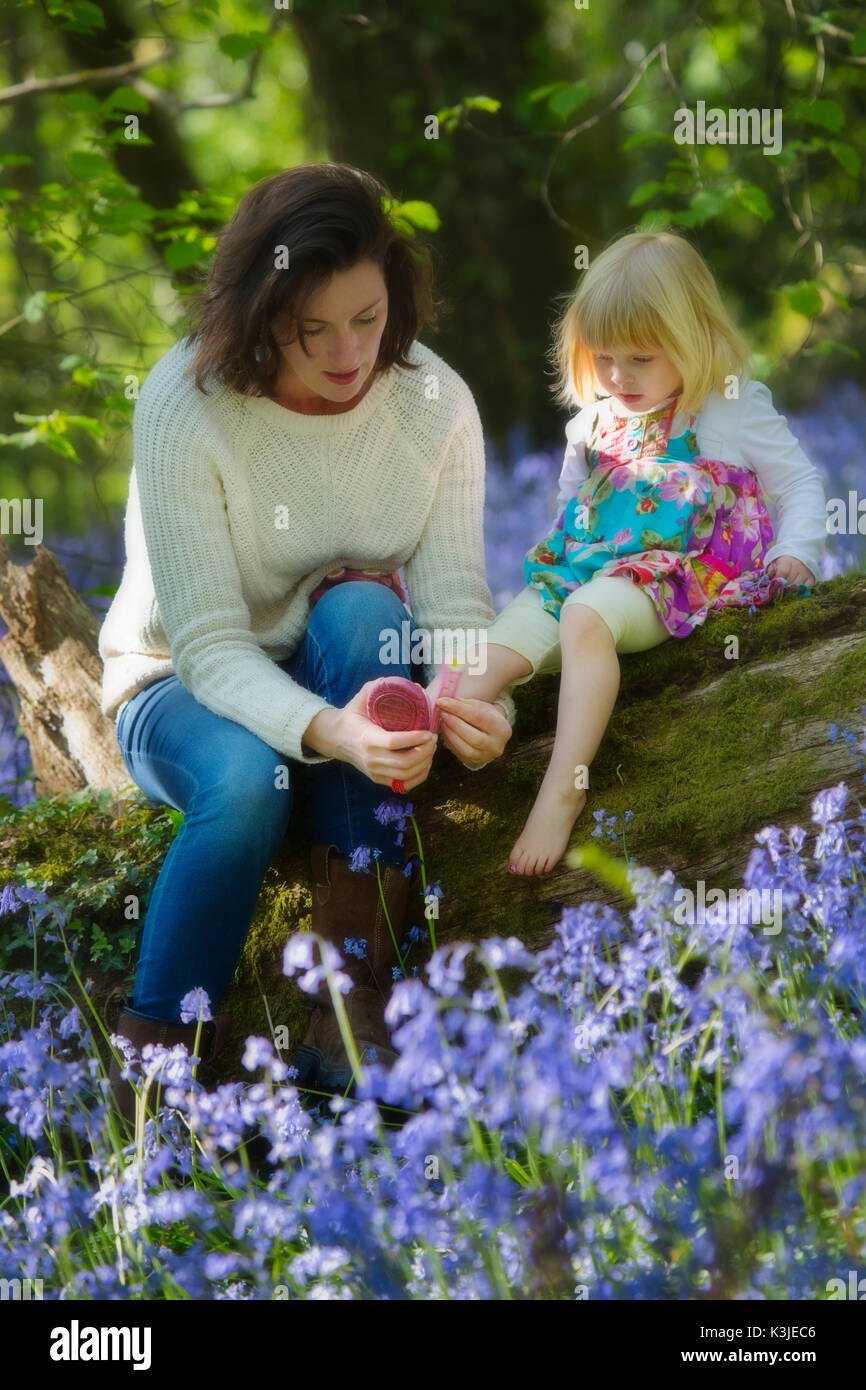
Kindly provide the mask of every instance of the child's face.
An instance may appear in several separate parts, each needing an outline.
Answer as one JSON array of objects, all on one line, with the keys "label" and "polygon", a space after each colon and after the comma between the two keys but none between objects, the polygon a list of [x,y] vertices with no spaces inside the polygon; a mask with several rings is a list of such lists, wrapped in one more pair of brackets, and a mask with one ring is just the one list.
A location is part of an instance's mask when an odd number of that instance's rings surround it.
[{"label": "child's face", "polygon": [[680,372],[660,348],[640,349],[620,346],[603,348],[593,353],[593,362],[599,389],[616,398],[628,413],[648,412],[683,388]]}]

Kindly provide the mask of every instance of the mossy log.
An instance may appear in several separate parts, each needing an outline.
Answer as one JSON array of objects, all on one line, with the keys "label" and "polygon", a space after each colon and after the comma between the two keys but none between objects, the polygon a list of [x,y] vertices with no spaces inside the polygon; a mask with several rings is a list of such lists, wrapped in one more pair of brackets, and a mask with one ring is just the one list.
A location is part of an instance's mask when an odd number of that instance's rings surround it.
[{"label": "mossy log", "polygon": [[[819,790],[845,779],[854,791],[863,784],[856,750],[827,736],[832,723],[861,730],[866,699],[866,575],[859,573],[818,585],[810,596],[787,594],[766,610],[730,610],[714,616],[686,641],[672,640],[647,653],[621,657],[621,688],[614,715],[590,773],[589,804],[572,832],[571,849],[592,840],[594,809],[621,817],[631,809],[626,848],[631,861],[660,871],[670,868],[684,887],[738,888],[757,833],[766,824],[810,826],[811,801]],[[549,940],[563,907],[590,898],[627,906],[614,890],[590,873],[563,862],[545,877],[518,878],[508,873],[508,853],[521,829],[543,775],[552,745],[559,681],[549,675],[515,689],[518,723],[503,758],[472,774],[444,750],[428,780],[411,797],[423,841],[428,880],[440,880],[444,893],[435,925],[438,942],[515,935],[535,949]],[[308,809],[302,793],[295,832],[287,836],[270,869],[230,1000],[239,1017],[264,1025],[263,990],[275,1019],[297,1021],[296,1011],[279,975],[282,946],[293,927],[309,924]],[[423,904],[416,894],[414,921],[423,925]]]},{"label": "mossy log", "polygon": [[[588,806],[572,833],[571,849],[592,840],[594,809],[621,817],[631,809],[626,851],[633,862],[674,872],[683,887],[738,888],[757,831],[766,825],[810,825],[811,801],[820,789],[845,779],[853,790],[863,790],[857,752],[842,739],[828,740],[831,723],[860,731],[866,702],[866,575],[857,572],[817,586],[811,596],[785,595],[768,609],[717,614],[685,641],[672,640],[647,653],[621,657],[622,683],[614,715],[591,771]],[[552,746],[559,678],[549,675],[515,690],[519,722],[504,757],[473,774],[442,749],[430,778],[411,795],[425,853],[427,878],[440,881],[444,894],[435,926],[438,942],[514,934],[535,948],[549,940],[563,907],[588,898],[621,903],[613,888],[565,860],[546,877],[519,879],[507,872],[508,853],[529,811]],[[226,1003],[236,1017],[236,1039],[286,1026],[290,1051],[304,1030],[307,1001],[281,973],[282,948],[291,932],[310,926],[311,769],[297,765],[295,810],[289,832],[267,872],[246,947]],[[118,846],[137,864],[135,882],[117,883],[94,916],[108,939],[123,926],[121,907],[126,892],[147,894],[165,856],[172,829],[164,811],[137,802],[133,788],[131,803],[116,799],[109,810],[70,817],[69,830],[45,843],[37,825],[0,826],[3,879],[13,876],[16,863],[45,864],[46,878],[60,888],[82,874],[74,859],[95,847],[94,880],[116,862]],[[160,854],[141,833],[142,819],[163,827]],[[408,924],[423,924],[423,901],[416,891]]]}]

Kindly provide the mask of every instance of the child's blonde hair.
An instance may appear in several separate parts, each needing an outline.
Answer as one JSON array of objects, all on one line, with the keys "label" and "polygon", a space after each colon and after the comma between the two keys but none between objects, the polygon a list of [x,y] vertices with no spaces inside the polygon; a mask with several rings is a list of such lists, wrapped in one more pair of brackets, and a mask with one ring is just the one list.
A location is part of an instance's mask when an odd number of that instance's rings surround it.
[{"label": "child's blonde hair", "polygon": [[597,386],[592,353],[617,346],[640,349],[661,348],[682,375],[681,409],[694,413],[701,409],[712,387],[722,392],[727,375],[742,375],[749,365],[749,349],[726,311],[712,275],[701,255],[683,237],[671,232],[646,232],[621,235],[591,263],[558,322],[551,357],[558,371],[556,399],[566,406],[590,404],[596,397]]}]

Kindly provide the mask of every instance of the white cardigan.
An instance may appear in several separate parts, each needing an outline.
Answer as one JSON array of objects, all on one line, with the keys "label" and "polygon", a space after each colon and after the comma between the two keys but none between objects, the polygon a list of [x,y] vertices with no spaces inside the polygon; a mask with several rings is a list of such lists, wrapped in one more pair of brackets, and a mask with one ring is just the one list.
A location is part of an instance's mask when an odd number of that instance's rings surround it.
[{"label": "white cardigan", "polygon": [[[742,382],[738,399],[727,399],[714,389],[694,422],[699,451],[705,457],[749,468],[755,473],[764,496],[777,505],[779,518],[775,541],[767,552],[766,563],[780,555],[790,555],[804,563],[817,581],[820,571],[820,559],[826,539],[826,500],[821,478],[772,402],[771,393],[763,383],[748,378]],[[607,400],[585,407],[566,424],[567,446],[560,476],[557,517],[588,475],[585,438],[596,410],[607,408]],[[687,426],[688,417],[679,411],[673,419],[671,434],[681,433]]]}]

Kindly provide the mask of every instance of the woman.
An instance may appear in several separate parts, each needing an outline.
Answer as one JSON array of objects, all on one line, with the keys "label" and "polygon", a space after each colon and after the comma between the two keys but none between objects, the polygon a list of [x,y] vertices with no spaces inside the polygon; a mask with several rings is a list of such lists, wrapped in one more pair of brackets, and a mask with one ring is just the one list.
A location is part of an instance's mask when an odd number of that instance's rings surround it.
[{"label": "woman", "polygon": [[[346,936],[368,940],[367,962],[350,957],[349,1017],[360,1049],[374,1046],[381,1061],[394,1060],[383,1015],[394,963],[375,876],[350,872],[350,856],[361,844],[380,849],[385,901],[399,942],[404,924],[409,884],[391,830],[373,817],[385,788],[407,793],[426,780],[437,741],[432,733],[385,732],[365,717],[367,687],[384,674],[433,680],[434,670],[382,664],[384,635],[410,618],[397,571],[404,565],[415,628],[484,629],[494,616],[482,560],[483,440],[473,396],[456,372],[415,338],[433,310],[428,260],[384,213],[388,191],[371,176],[347,165],[322,163],[288,170],[253,187],[222,234],[192,332],[152,367],[135,406],[124,576],[99,635],[104,668],[102,712],[117,717],[119,746],[130,774],[149,798],[186,813],[157,880],[145,922],[132,1006],[121,1011],[116,1031],[139,1048],[146,1042],[193,1044],[195,1025],[180,1023],[181,999],[201,985],[215,1006],[231,983],[268,865],[291,819],[294,762],[313,766],[313,929],[342,951]],[[443,739],[469,767],[499,756],[511,734],[509,703],[462,702]],[[337,1089],[351,1078],[333,1012],[321,999],[297,1059],[300,1084]],[[111,1080],[122,1111],[131,1116],[134,1098],[115,1064]],[[227,1022],[225,1014],[207,1026],[205,1056],[214,1055]],[[381,572],[370,580],[328,576],[339,569]]]}]

